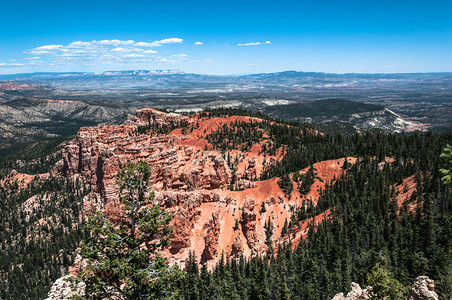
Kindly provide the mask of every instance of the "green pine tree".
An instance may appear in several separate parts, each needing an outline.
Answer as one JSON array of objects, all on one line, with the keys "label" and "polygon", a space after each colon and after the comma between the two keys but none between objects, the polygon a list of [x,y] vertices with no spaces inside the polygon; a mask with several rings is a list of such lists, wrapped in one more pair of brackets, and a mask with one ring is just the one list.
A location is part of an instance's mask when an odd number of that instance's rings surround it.
[{"label": "green pine tree", "polygon": [[109,298],[115,295],[128,299],[152,299],[170,298],[176,293],[175,288],[180,276],[178,268],[168,266],[164,258],[156,252],[170,243],[169,234],[173,231],[170,226],[171,216],[158,205],[149,207],[154,196],[148,185],[148,181],[151,173],[149,164],[143,160],[135,164],[130,162],[118,172],[118,184],[120,188],[120,198],[122,205],[123,213],[121,222],[115,223],[107,217],[98,212],[90,216],[87,227],[89,234],[82,244],[81,250],[82,257],[88,260],[87,267],[78,277],[86,283],[86,293],[88,298],[95,299]]},{"label": "green pine tree", "polygon": [[440,169],[440,171],[443,175],[442,179],[445,184],[452,184],[452,147],[451,145],[447,145],[443,150],[443,152],[440,156],[446,160],[445,168]]},{"label": "green pine tree", "polygon": [[407,289],[398,281],[394,278],[392,276],[384,266],[379,263],[373,267],[370,273],[367,274],[367,280],[369,285],[372,286],[372,299],[395,299],[393,300],[401,299],[405,299],[407,295],[406,294]]}]

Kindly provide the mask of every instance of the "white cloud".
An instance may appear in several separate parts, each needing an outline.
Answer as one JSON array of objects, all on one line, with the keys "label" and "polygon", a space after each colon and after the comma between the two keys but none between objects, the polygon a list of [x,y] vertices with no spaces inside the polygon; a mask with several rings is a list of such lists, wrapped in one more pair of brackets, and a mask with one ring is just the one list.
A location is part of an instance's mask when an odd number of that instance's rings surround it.
[{"label": "white cloud", "polygon": [[45,46],[36,47],[34,50],[40,51],[41,50],[52,50],[59,49],[63,47],[63,45],[43,45]]},{"label": "white cloud", "polygon": [[117,47],[112,49],[109,51],[116,52],[130,52],[131,50],[131,49],[119,47]]},{"label": "white cloud", "polygon": [[[135,41],[131,40],[122,40],[114,39],[112,40],[101,40],[96,43],[98,43],[102,45],[112,45],[116,46],[121,45],[130,45],[135,43]],[[95,42],[97,41],[92,41]]]},{"label": "white cloud", "polygon": [[27,65],[20,63],[0,63],[0,67],[3,68],[7,68],[20,67],[24,67]]},{"label": "white cloud", "polygon": [[163,45],[166,44],[183,43],[183,39],[179,38],[166,38],[168,39],[164,39],[151,42],[137,42],[133,45],[135,46],[142,47],[158,47]]},{"label": "white cloud", "polygon": [[160,46],[155,42],[150,42],[152,43],[146,42],[138,42],[134,44],[134,46],[143,47],[153,47]]},{"label": "white cloud", "polygon": [[61,49],[65,46],[61,45],[43,45],[45,46],[40,46],[33,49],[32,50],[30,53],[35,54],[49,54],[55,51],[61,51]]},{"label": "white cloud", "polygon": [[183,41],[183,39],[179,38],[168,38],[166,39],[162,39],[164,40],[156,41],[160,44],[167,44],[178,43],[182,43]]},{"label": "white cloud", "polygon": [[39,66],[43,64],[44,62],[45,61],[38,60],[34,60],[32,61],[27,65],[32,66]]},{"label": "white cloud", "polygon": [[265,42],[254,42],[242,43],[238,43],[237,46],[255,46],[260,45],[271,44],[270,40]]},{"label": "white cloud", "polygon": [[[36,65],[49,66],[80,65],[90,65],[98,63],[105,64],[136,64],[162,62],[176,63],[178,62],[187,61],[187,54],[168,54],[164,57],[155,57],[156,51],[148,48],[155,47],[162,47],[169,44],[178,44],[183,43],[183,39],[175,37],[152,41],[141,41],[113,39],[105,40],[79,41],[74,41],[65,45],[56,44],[42,45],[23,52],[30,56],[26,58],[28,66],[38,66]],[[3,63],[2,67],[12,65]]]},{"label": "white cloud", "polygon": [[90,46],[91,44],[91,42],[87,42],[77,41],[75,42],[71,42],[73,43],[69,44],[69,47],[77,47],[82,46],[80,47],[86,46]]},{"label": "white cloud", "polygon": [[125,57],[133,58],[136,57],[145,57],[145,55],[141,54],[134,53],[130,53],[130,54],[125,55]]},{"label": "white cloud", "polygon": [[194,45],[203,45],[203,42],[198,41],[194,43],[192,44]]},{"label": "white cloud", "polygon": [[49,51],[33,50],[28,53],[35,54],[51,54],[53,53]]}]

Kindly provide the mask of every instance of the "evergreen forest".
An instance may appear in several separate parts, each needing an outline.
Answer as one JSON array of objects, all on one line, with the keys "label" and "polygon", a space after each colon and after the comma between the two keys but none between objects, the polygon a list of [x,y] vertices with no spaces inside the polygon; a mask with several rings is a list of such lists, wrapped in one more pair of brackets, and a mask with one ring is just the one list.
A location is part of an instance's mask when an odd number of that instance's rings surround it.
[{"label": "evergreen forest", "polygon": [[[299,171],[323,160],[350,157],[358,157],[357,164],[343,164],[347,174],[327,184],[316,205],[307,205],[293,208],[292,217],[285,226],[286,243],[264,256],[234,258],[223,255],[218,264],[211,270],[191,256],[176,285],[175,299],[331,299],[336,293],[349,291],[351,282],[357,282],[363,287],[369,284],[376,270],[382,270],[392,283],[385,292],[395,299],[406,299],[409,288],[417,276],[426,275],[435,280],[435,290],[443,300],[452,298],[452,186],[442,181],[443,175],[440,169],[451,167],[441,154],[446,146],[452,143],[452,131],[432,132],[395,133],[376,130],[350,134],[330,130],[324,134],[318,134],[316,125],[282,121],[258,113],[235,109],[218,109],[202,112],[200,117],[210,117],[232,115],[247,115],[265,119],[260,123],[234,123],[206,136],[213,148],[223,152],[229,149],[248,149],[255,143],[265,139],[270,141],[261,151],[273,156],[280,147],[285,151],[282,160],[266,168],[260,178],[249,178],[253,180],[279,177],[280,188],[288,194],[295,181],[301,194],[307,193],[316,175],[316,170],[311,167],[306,175],[298,176]],[[6,180],[12,169],[30,174],[48,172],[59,158],[59,143],[32,146],[31,152],[24,151],[1,158],[0,181],[0,198],[2,202],[0,209],[0,299],[44,299],[56,279],[64,275],[73,263],[77,249],[86,235],[81,214],[83,197],[90,192],[80,179],[69,179],[53,173],[47,178],[33,181],[27,185]],[[318,225],[310,224],[307,238],[295,247],[290,243],[298,223],[330,210],[330,216]],[[397,199],[399,192],[395,187],[412,175],[417,186],[411,198],[401,204]],[[174,129],[149,127],[139,128],[138,135],[154,129],[154,134],[162,134]],[[176,125],[189,132],[195,128],[183,123]]]}]

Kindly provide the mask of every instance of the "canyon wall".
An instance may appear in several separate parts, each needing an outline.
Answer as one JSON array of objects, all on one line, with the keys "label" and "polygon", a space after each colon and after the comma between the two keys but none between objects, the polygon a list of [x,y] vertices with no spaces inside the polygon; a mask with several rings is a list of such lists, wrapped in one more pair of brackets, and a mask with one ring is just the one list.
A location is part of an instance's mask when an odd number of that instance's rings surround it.
[{"label": "canyon wall", "polygon": [[[68,176],[78,174],[82,176],[93,192],[85,201],[85,207],[89,212],[96,208],[102,208],[106,214],[114,219],[121,213],[118,197],[119,190],[116,184],[116,173],[126,163],[144,159],[152,165],[152,176],[149,183],[155,192],[155,204],[159,203],[172,213],[175,231],[170,247],[165,251],[170,261],[183,264],[192,250],[197,259],[211,266],[217,261],[223,252],[227,255],[255,255],[264,253],[269,249],[265,242],[268,229],[275,247],[279,242],[288,241],[287,237],[281,239],[281,232],[285,222],[290,220],[292,209],[303,205],[304,201],[310,200],[315,204],[321,191],[327,183],[343,174],[344,159],[325,161],[315,164],[316,179],[308,194],[301,196],[294,181],[293,191],[286,195],[278,185],[278,178],[261,181],[253,181],[249,178],[259,178],[264,168],[282,158],[284,149],[280,149],[272,156],[262,153],[262,143],[254,143],[246,152],[236,149],[220,152],[208,142],[205,136],[227,124],[238,122],[259,122],[263,120],[250,117],[236,116],[211,118],[205,117],[188,117],[172,113],[165,113],[150,109],[138,110],[135,117],[120,125],[81,128],[76,137],[63,149],[63,158],[56,166],[54,171]],[[309,222],[319,222],[330,214],[328,210],[313,221],[309,219],[298,225],[292,241],[294,247],[307,232]],[[146,133],[137,133],[140,127],[153,128],[180,124],[184,121],[185,127],[176,126],[170,133],[156,134],[150,130]],[[348,158],[348,163],[354,163],[356,158]],[[264,225],[269,221],[272,225],[269,229]],[[231,165],[231,156],[235,164]],[[307,173],[307,168],[300,173]]]}]

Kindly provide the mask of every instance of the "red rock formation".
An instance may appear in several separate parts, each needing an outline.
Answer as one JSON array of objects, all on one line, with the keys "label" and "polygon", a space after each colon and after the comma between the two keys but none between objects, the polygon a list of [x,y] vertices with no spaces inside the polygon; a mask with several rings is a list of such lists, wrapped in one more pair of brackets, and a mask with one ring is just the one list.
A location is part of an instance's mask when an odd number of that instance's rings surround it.
[{"label": "red rock formation", "polygon": [[137,125],[142,126],[158,124],[163,125],[168,125],[177,122],[181,120],[187,120],[190,118],[174,113],[166,113],[150,108],[146,108],[137,111],[136,116],[129,120],[124,123],[126,125]]},{"label": "red rock formation", "polygon": [[49,177],[49,173],[40,174],[32,175],[22,173],[18,173],[16,170],[12,170],[9,175],[4,178],[4,179],[0,180],[0,186],[11,185],[9,184],[16,183],[19,190],[22,189],[26,188],[33,180],[47,179]]},{"label": "red rock formation", "polygon": [[[399,208],[400,208],[404,205],[407,205],[408,209],[412,211],[417,207],[416,199],[412,199],[412,196],[414,192],[415,192],[417,188],[417,184],[416,180],[415,175],[406,178],[400,183],[393,185],[392,188],[396,191],[397,195],[396,197]],[[416,200],[414,201],[411,200]]]},{"label": "red rock formation", "polygon": [[[235,150],[224,153],[214,150],[204,136],[226,124],[234,122],[261,122],[262,120],[250,117],[236,116],[221,118],[190,118],[173,113],[167,114],[151,109],[144,109],[137,112],[136,116],[122,125],[81,128],[76,137],[63,151],[63,160],[56,165],[56,170],[67,175],[81,174],[94,192],[87,199],[84,206],[86,213],[100,208],[112,218],[117,218],[121,215],[118,200],[118,188],[115,183],[117,171],[127,162],[144,159],[152,165],[152,176],[150,182],[155,192],[155,203],[160,203],[172,213],[175,231],[170,247],[165,252],[169,259],[183,264],[190,251],[194,251],[196,258],[211,265],[217,261],[223,252],[227,255],[252,255],[264,253],[267,249],[265,242],[265,221],[270,220],[273,225],[272,238],[277,243],[281,236],[281,231],[286,220],[291,218],[291,206],[298,207],[303,205],[303,200],[311,199],[315,204],[320,191],[333,179],[342,176],[345,158],[321,162],[314,165],[318,177],[306,196],[301,197],[294,182],[294,190],[291,195],[285,195],[278,185],[278,178],[262,181],[251,181],[247,179],[259,177],[265,164],[271,164],[282,158],[283,150],[278,150],[276,156],[263,156],[260,144],[255,144],[246,152]],[[182,122],[193,125],[190,132],[183,134],[181,127],[167,134],[137,134],[138,126],[158,126],[176,124]],[[228,154],[232,157],[237,157],[236,173],[237,179],[236,192],[228,189],[232,182],[233,172],[228,165],[226,158]],[[309,219],[305,224],[301,224],[296,235],[298,239],[306,235]],[[316,219],[316,223],[328,216],[329,211]],[[348,158],[349,163],[354,163],[356,159]],[[307,172],[308,168],[300,172]]]}]

